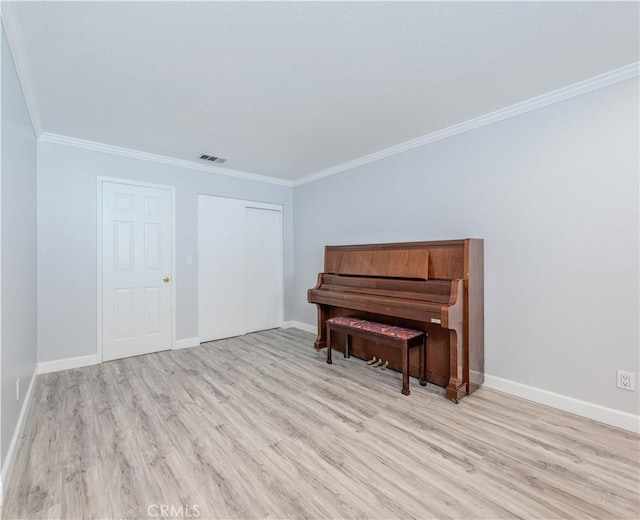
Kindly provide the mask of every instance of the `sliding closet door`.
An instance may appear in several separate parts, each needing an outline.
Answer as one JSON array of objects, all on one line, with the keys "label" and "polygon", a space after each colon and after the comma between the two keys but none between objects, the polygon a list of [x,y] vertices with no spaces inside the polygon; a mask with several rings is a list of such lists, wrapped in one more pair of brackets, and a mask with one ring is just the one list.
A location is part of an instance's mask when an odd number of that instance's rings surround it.
[{"label": "sliding closet door", "polygon": [[245,316],[245,254],[244,250],[245,232],[245,205],[239,205],[237,200],[206,196],[199,196],[198,210],[199,332],[201,342],[245,334],[246,329]]},{"label": "sliding closet door", "polygon": [[209,341],[281,326],[282,292],[282,266],[281,207],[276,205],[210,196],[200,195],[198,199],[198,234],[199,248],[198,259],[199,281],[199,333],[201,342]]},{"label": "sliding closet door", "polygon": [[281,300],[282,284],[281,275],[281,211],[252,207],[246,207],[246,249],[247,253],[246,276],[247,299],[246,304],[247,311],[246,315],[247,319],[246,323],[247,333],[279,327],[282,321],[281,316],[282,305]]}]

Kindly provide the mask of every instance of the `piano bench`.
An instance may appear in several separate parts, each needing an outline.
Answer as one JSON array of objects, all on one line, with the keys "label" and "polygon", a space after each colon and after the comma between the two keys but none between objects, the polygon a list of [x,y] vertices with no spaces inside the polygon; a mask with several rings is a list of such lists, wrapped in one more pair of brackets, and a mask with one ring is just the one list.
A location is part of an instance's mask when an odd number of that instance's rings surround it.
[{"label": "piano bench", "polygon": [[345,333],[345,341],[344,358],[350,358],[349,348],[350,336],[358,336],[377,343],[402,348],[402,394],[410,396],[409,383],[409,358],[410,350],[415,347],[420,347],[420,385],[426,386],[426,334],[422,331],[364,320],[353,317],[341,317],[326,319],[327,347],[327,363],[332,365],[331,331],[341,332]]}]

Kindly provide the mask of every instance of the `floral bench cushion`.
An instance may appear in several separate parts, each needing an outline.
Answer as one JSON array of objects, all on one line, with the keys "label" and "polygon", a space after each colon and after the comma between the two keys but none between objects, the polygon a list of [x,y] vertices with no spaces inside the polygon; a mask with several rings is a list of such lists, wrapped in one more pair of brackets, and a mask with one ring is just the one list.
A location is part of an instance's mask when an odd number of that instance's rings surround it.
[{"label": "floral bench cushion", "polygon": [[383,336],[397,338],[403,340],[408,340],[424,334],[422,331],[379,323],[352,317],[335,317],[326,321],[332,324],[351,328],[365,331]]}]

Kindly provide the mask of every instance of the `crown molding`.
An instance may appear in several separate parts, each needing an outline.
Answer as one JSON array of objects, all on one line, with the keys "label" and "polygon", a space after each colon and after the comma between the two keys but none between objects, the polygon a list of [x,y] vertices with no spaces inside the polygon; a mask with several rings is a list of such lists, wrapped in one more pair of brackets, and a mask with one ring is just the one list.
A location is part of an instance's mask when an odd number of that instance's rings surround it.
[{"label": "crown molding", "polygon": [[213,173],[253,181],[292,187],[294,183],[291,181],[237,170],[202,164],[186,160],[150,153],[135,150],[81,139],[44,132],[37,141],[48,143],[58,144],[126,157],[159,163],[167,165]]},{"label": "crown molding", "polygon": [[13,59],[28,111],[35,136],[38,138],[42,133],[42,129],[38,116],[37,106],[31,71],[26,55],[25,46],[18,18],[13,3],[2,2],[3,6],[0,12],[5,33]]},{"label": "crown molding", "polygon": [[312,182],[409,150],[472,130],[498,122],[584,94],[636,77],[640,75],[640,62],[636,62],[588,79],[509,106],[429,134],[338,165],[304,177],[293,182],[293,186],[297,186]]}]

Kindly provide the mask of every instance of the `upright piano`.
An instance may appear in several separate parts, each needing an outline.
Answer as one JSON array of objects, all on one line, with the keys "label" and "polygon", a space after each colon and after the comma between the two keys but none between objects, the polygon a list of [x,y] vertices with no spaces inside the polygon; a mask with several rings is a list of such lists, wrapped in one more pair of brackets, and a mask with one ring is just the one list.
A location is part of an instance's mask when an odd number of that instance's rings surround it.
[{"label": "upright piano", "polygon": [[[358,245],[325,246],[324,272],[319,273],[317,286],[308,290],[308,302],[317,305],[318,334],[313,346],[318,350],[326,347],[326,319],[338,316],[350,316],[425,331],[427,335],[427,381],[445,387],[446,396],[455,401],[477,389],[484,382],[484,326],[483,239],[463,239],[457,240]],[[360,338],[354,338],[350,347],[351,355],[364,359],[378,358],[389,362],[389,367],[395,370],[402,370],[399,350]],[[410,374],[419,376],[419,356],[417,350],[410,360]],[[332,337],[332,346],[338,349],[344,348],[344,337]]]}]

